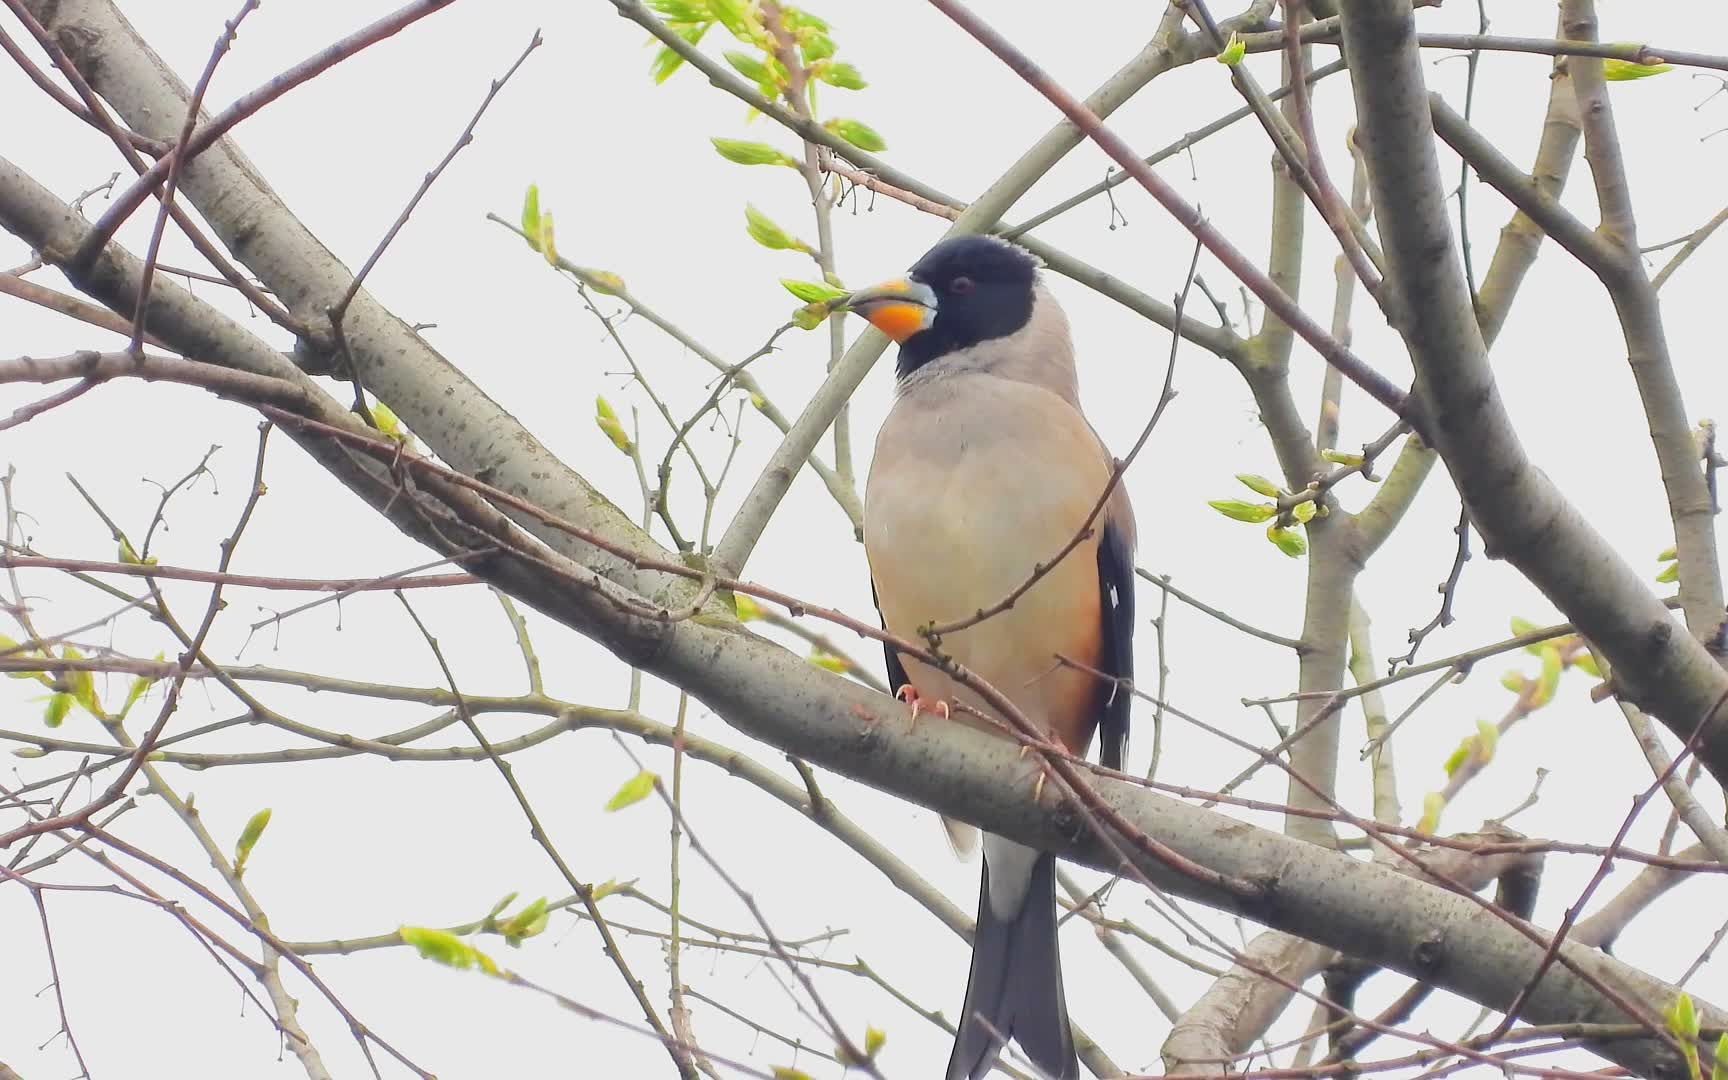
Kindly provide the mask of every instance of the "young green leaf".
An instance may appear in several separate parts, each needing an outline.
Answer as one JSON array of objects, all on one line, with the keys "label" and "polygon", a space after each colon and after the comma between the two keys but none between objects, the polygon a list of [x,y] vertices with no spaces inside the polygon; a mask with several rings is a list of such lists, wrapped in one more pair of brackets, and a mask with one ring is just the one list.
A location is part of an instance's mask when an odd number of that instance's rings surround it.
[{"label": "young green leaf", "polygon": [[593,902],[597,903],[604,898],[620,891],[635,882],[636,878],[627,883],[621,883],[614,879],[609,879],[605,882],[591,889],[590,898]]},{"label": "young green leaf", "polygon": [[50,728],[59,728],[70,711],[73,700],[72,695],[64,692],[56,692],[49,697],[44,717],[45,725]]},{"label": "young green leaf", "polygon": [[1255,493],[1270,498],[1276,498],[1280,493],[1280,489],[1268,478],[1255,474],[1236,474],[1236,479]]},{"label": "young green leaf", "polygon": [[727,160],[742,165],[778,165],[795,167],[796,163],[790,156],[765,143],[715,137],[711,137],[710,141],[720,155]]},{"label": "young green leaf", "polygon": [[1715,1046],[1711,1080],[1728,1080],[1728,1032],[1724,1032],[1719,1038]]},{"label": "young green leaf", "polygon": [[519,894],[516,892],[512,892],[501,899],[494,905],[487,916],[488,920],[496,919],[511,903],[513,903]]},{"label": "young green leaf", "polygon": [[1474,751],[1484,766],[1492,761],[1496,751],[1498,738],[1500,733],[1496,724],[1479,718],[1476,723],[1477,732]]},{"label": "young green leaf", "polygon": [[1677,560],[1677,546],[1670,546],[1657,556],[1657,562],[1665,562]]},{"label": "young green leaf", "polygon": [[394,412],[384,402],[374,402],[371,407],[372,416],[379,432],[391,440],[407,445],[411,441],[411,437]]},{"label": "young green leaf", "polygon": [[843,89],[856,90],[864,89],[868,85],[854,65],[843,62],[823,62],[814,69],[817,77],[823,82]]},{"label": "young green leaf", "polygon": [[1307,550],[1307,543],[1305,537],[1300,530],[1280,527],[1275,523],[1267,529],[1267,538],[1287,557],[1296,558],[1303,556]]},{"label": "young green leaf", "polygon": [[853,666],[849,660],[844,657],[833,654],[820,649],[814,649],[808,657],[808,662],[814,666],[836,673],[843,674],[851,670]]},{"label": "young green leaf", "polygon": [[1649,64],[1642,64],[1616,59],[1605,59],[1602,66],[1603,76],[1608,81],[1628,81],[1642,79],[1673,70],[1673,65],[1665,63]]},{"label": "young green leaf", "polygon": [[740,622],[746,622],[755,621],[763,618],[763,611],[753,598],[743,593],[733,593],[735,615]]},{"label": "young green leaf", "polygon": [[[1533,634],[1542,628],[1526,620],[1515,616],[1510,619],[1510,628],[1512,636],[1521,637]],[[1536,642],[1524,646],[1524,651],[1532,655],[1540,656],[1547,642]]]},{"label": "young green leaf", "polygon": [[539,230],[537,236],[537,248],[542,254],[548,264],[556,267],[559,260],[555,242],[554,229],[554,219],[551,212],[542,213],[539,224]]},{"label": "young green leaf", "polygon": [[[95,692],[93,674],[87,670],[69,670],[64,672],[63,678],[73,702],[100,719],[107,719]],[[61,648],[62,658],[70,660],[84,659],[82,653],[73,646],[68,645]]]},{"label": "young green leaf", "polygon": [[809,33],[800,35],[800,47],[801,57],[807,65],[828,58],[834,54],[836,47],[831,37],[819,30],[812,29]]},{"label": "young green leaf", "polygon": [[1447,802],[1442,792],[1431,792],[1424,796],[1423,804],[1424,808],[1423,813],[1416,826],[1417,831],[1426,834],[1432,835],[1438,827],[1440,817]]},{"label": "young green leaf", "polygon": [[657,85],[663,83],[684,64],[684,58],[669,47],[661,46],[656,52],[650,66],[651,80]]},{"label": "young green leaf", "polygon": [[414,947],[422,957],[459,970],[477,968],[487,974],[496,976],[499,972],[497,965],[484,953],[447,931],[419,927],[401,926],[397,933],[404,943]]},{"label": "young green leaf", "polygon": [[884,1031],[873,1026],[867,1026],[865,1035],[864,1052],[867,1058],[874,1059],[885,1044],[887,1037]]},{"label": "young green leaf", "polygon": [[802,1070],[785,1066],[773,1066],[772,1071],[773,1080],[812,1080],[811,1076]]},{"label": "young green leaf", "polygon": [[617,274],[609,271],[597,270],[587,270],[589,287],[605,295],[622,295],[626,289],[625,281]]},{"label": "young green leaf", "polygon": [[1319,509],[1318,504],[1310,500],[1295,504],[1290,511],[1293,519],[1298,523],[1305,524],[1312,520],[1317,514]]},{"label": "young green leaf", "polygon": [[824,303],[847,295],[847,291],[822,283],[782,278],[779,283],[798,299],[807,303]]},{"label": "young green leaf", "polygon": [[1252,523],[1264,522],[1274,517],[1278,511],[1274,504],[1258,504],[1235,500],[1212,500],[1207,504],[1227,517],[1234,520]]},{"label": "young green leaf", "polygon": [[[37,650],[23,647],[16,640],[0,634],[0,652],[17,657],[26,657],[37,655]],[[37,671],[13,671],[7,673],[7,677],[13,679],[25,679],[37,681],[52,688],[54,682],[45,673]]]},{"label": "young green leaf", "polygon": [[523,910],[499,925],[499,932],[512,947],[520,947],[522,941],[543,931],[548,923],[547,900],[541,897],[527,905]]},{"label": "young green leaf", "polygon": [[795,250],[805,252],[810,250],[806,244],[790,235],[753,205],[747,204],[746,211],[747,234],[759,244],[772,250]]},{"label": "young green leaf", "polygon": [[1699,1031],[1699,1020],[1693,1002],[1688,993],[1680,992],[1663,1015],[1670,1032],[1683,1041],[1695,1040]]},{"label": "young green leaf", "polygon": [[1342,452],[1334,449],[1326,449],[1321,451],[1322,458],[1331,463],[1354,468],[1359,468],[1365,464],[1365,458],[1363,454]]},{"label": "young green leaf", "polygon": [[880,152],[886,149],[886,142],[874,129],[860,121],[836,118],[825,122],[823,127],[827,130],[862,150],[873,153]]},{"label": "young green leaf", "polygon": [[824,303],[811,303],[797,309],[793,312],[791,320],[797,328],[808,331],[813,330],[822,324],[827,318],[831,312],[829,307]]},{"label": "young green leaf", "polygon": [[534,250],[539,251],[540,215],[537,184],[529,184],[525,195],[521,215],[521,227],[528,245]]},{"label": "young green leaf", "polygon": [[1587,651],[1582,651],[1573,655],[1570,661],[1572,666],[1597,679],[1602,679],[1603,675],[1593,655]]},{"label": "young green leaf", "polygon": [[[123,720],[154,683],[155,678],[147,675],[139,675],[132,680],[122,707],[118,715],[112,718],[115,723]],[[159,661],[164,657],[160,652],[155,657]]]},{"label": "young green leaf", "polygon": [[610,403],[602,396],[596,396],[596,424],[619,451],[627,455],[633,452],[633,444]]},{"label": "young green leaf", "polygon": [[[656,85],[663,83],[683,65],[684,57],[669,46],[662,46],[656,53],[650,69],[652,79]],[[712,24],[704,13],[699,20],[683,21],[669,23],[670,28],[693,46],[700,42]]]},{"label": "young green leaf", "polygon": [[118,544],[118,554],[120,562],[149,566],[158,564],[158,560],[155,556],[145,557],[140,557],[126,538],[122,537]]},{"label": "young green leaf", "polygon": [[1673,562],[1664,567],[1662,571],[1656,576],[1654,580],[1660,583],[1672,583],[1677,581],[1679,572],[1678,566],[1678,562]]},{"label": "young green leaf", "polygon": [[1507,670],[1501,677],[1500,681],[1502,686],[1516,694],[1521,694],[1525,687],[1525,677],[1519,672],[1512,670]]},{"label": "young green leaf", "polygon": [[272,812],[270,808],[264,808],[252,815],[243,828],[234,850],[234,871],[237,876],[244,873],[248,858],[270,821]]},{"label": "young green leaf", "polygon": [[723,53],[724,59],[736,70],[747,79],[760,85],[772,85],[773,80],[768,65],[747,53],[729,49]]},{"label": "young green leaf", "polygon": [[707,0],[707,8],[712,17],[740,40],[750,40],[752,35],[750,22],[744,0]]},{"label": "young green leaf", "polygon": [[1556,689],[1563,666],[1563,662],[1559,649],[1552,643],[1544,643],[1541,652],[1542,668],[1537,687],[1530,695],[1528,704],[1532,710],[1543,707],[1550,702]]},{"label": "young green leaf", "polygon": [[614,812],[643,800],[653,791],[657,775],[644,769],[625,782],[607,802],[603,808],[608,812]]},{"label": "young green leaf", "polygon": [[669,21],[693,23],[708,21],[711,17],[706,5],[690,0],[649,0],[648,6]]},{"label": "young green leaf", "polygon": [[1474,737],[1465,737],[1443,763],[1443,770],[1448,778],[1453,777],[1456,773],[1472,756],[1474,749]]},{"label": "young green leaf", "polygon": [[1241,63],[1246,53],[1246,44],[1241,39],[1239,33],[1233,32],[1225,47],[1216,56],[1217,61],[1229,67],[1234,67]]}]

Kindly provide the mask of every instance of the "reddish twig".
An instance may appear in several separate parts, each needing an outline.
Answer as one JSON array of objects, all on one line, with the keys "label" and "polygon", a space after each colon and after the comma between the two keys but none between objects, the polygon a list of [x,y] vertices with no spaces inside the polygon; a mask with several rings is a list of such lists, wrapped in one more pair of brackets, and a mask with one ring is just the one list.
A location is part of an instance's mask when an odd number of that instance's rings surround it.
[{"label": "reddish twig", "polygon": [[21,406],[14,410],[10,416],[0,420],[0,431],[8,430],[28,422],[38,416],[78,398],[98,384],[96,379],[86,378],[79,383],[32,403]]},{"label": "reddish twig", "polygon": [[1307,65],[1299,36],[1300,16],[1305,0],[1282,0],[1285,14],[1285,57],[1289,72],[1290,100],[1297,121],[1296,128],[1306,151],[1305,165],[1312,180],[1311,196],[1364,289],[1383,306],[1389,301],[1381,277],[1349,223],[1347,206],[1330,178],[1315,128],[1307,80]]},{"label": "reddish twig", "polygon": [[546,831],[509,763],[497,752],[476,721],[437,640],[412,606],[405,594],[397,591],[396,596],[429,648],[455,701],[455,711],[478,745],[498,770],[530,826],[530,834],[550,859],[581,902],[600,935],[605,952],[630,990],[655,1034],[668,1049],[684,1080],[696,1080],[695,1071],[677,1054],[677,1044],[660,1019],[642,984],[628,965],[611,932],[609,923],[601,913],[592,889],[577,878]]},{"label": "reddish twig", "polygon": [[472,142],[477,125],[499,92],[543,40],[537,28],[527,47],[501,77],[493,81],[478,108],[442,160],[427,174],[400,213],[350,282],[340,299],[326,311],[335,341],[337,355],[346,361],[355,392],[354,411],[371,426],[376,426],[365,403],[359,375],[348,352],[343,331],[343,322],[348,308],[367,277],[428,191],[461,150]]},{"label": "reddish twig", "polygon": [[[772,928],[755,897],[735,879],[701,842],[680,808],[659,777],[654,776],[653,790],[665,805],[672,819],[687,839],[693,852],[699,855],[749,911],[762,932],[773,955],[782,962],[802,986],[821,1015],[821,1020],[834,1040],[842,1059],[881,1080],[882,1076],[874,1060],[863,1053],[846,1033],[844,1027],[820,995],[808,974]],[[614,738],[641,773],[646,771],[640,758],[613,732]]]},{"label": "reddish twig", "polygon": [[[107,847],[120,852],[176,882],[225,915],[287,961],[303,977],[312,984],[341,1017],[370,1060],[370,1051],[364,1049],[368,1041],[377,1045],[422,1080],[437,1080],[433,1074],[419,1067],[375,1032],[347,1007],[310,964],[298,955],[269,929],[234,907],[208,887],[163,859],[154,856],[92,823],[84,822],[77,827]],[[85,851],[119,873],[104,853]],[[257,970],[257,962],[240,955],[249,968]],[[170,905],[178,913],[182,905]]]},{"label": "reddish twig", "polygon": [[[87,107],[52,81],[41,69],[4,30],[0,27],[0,51],[4,51],[37,87],[68,112],[96,130],[107,133],[108,129]],[[120,129],[122,135],[132,147],[156,158],[169,150],[166,143],[126,129]]]},{"label": "reddish twig", "polygon": [[1196,207],[1189,204],[1080,101],[1073,97],[1016,47],[957,0],[930,0],[933,6],[942,11],[1050,101],[1153,196],[1160,204],[1263,302],[1268,309],[1318,351],[1326,361],[1421,434],[1426,426],[1404,391],[1330,335],[1211,224]]},{"label": "reddish twig", "polygon": [[[129,334],[132,324],[106,307],[91,303],[77,296],[51,289],[13,274],[0,274],[0,294],[10,295],[85,323],[123,335]],[[156,346],[166,348],[165,344],[147,332],[143,341]]]},{"label": "reddish twig", "polygon": [[227,573],[166,565],[18,555],[0,551],[0,569],[45,569],[72,572],[119,574],[137,577],[190,581],[231,586],[286,591],[323,592],[359,592],[391,589],[442,588],[480,583],[480,578],[465,573],[407,577],[423,569],[450,561],[446,557],[426,565],[379,577],[347,579],[310,579]]},{"label": "reddish twig", "polygon": [[128,352],[136,354],[141,352],[145,335],[145,323],[151,284],[169,212],[173,208],[175,194],[186,159],[186,148],[217,65],[230,50],[241,22],[260,5],[261,0],[244,0],[240,9],[224,26],[210,57],[189,99],[184,122],[173,149],[166,158],[168,168],[166,180],[159,198],[159,207],[146,249],[141,269]]},{"label": "reddish twig", "polygon": [[70,1024],[65,1002],[61,974],[58,966],[51,927],[41,886],[9,871],[5,871],[5,876],[26,886],[38,911],[50,976],[60,1023],[59,1034],[63,1034],[80,1070],[79,1078],[88,1078],[90,1073]]},{"label": "reddish twig", "polygon": [[1436,630],[1450,626],[1454,620],[1454,603],[1465,564],[1471,557],[1469,540],[1471,527],[1468,508],[1461,506],[1459,519],[1453,531],[1457,539],[1455,554],[1448,576],[1437,588],[1441,598],[1440,606],[1433,617],[1424,626],[1408,630],[1409,649],[1405,654],[1389,659],[1388,674],[1395,675],[1400,664],[1407,666],[1414,664],[1417,652],[1428,635]]},{"label": "reddish twig", "polygon": [[[131,143],[128,131],[121,127],[62,47],[21,0],[0,0],[7,6],[32,35],[72,86],[98,128],[108,135],[129,165],[141,178],[129,190],[140,189],[132,210],[160,183],[168,168],[165,158],[149,166]],[[174,221],[202,256],[256,307],[279,325],[295,333],[302,333],[304,328],[279,305],[246,279],[221,250],[182,209],[175,207],[169,211]],[[104,235],[102,242],[91,248],[86,258],[71,265],[72,277],[79,279],[109,238]],[[143,177],[154,173],[157,179],[143,187]]]},{"label": "reddish twig", "polygon": [[[287,69],[259,87],[235,100],[227,109],[199,127],[178,147],[178,155],[188,159],[197,156],[239,123],[279,97],[370,46],[397,33],[418,20],[454,2],[450,0],[417,0],[366,26]],[[165,179],[172,162],[165,157],[141,172],[138,179],[118,196],[94,226],[68,264],[77,270],[89,266],[120,226]],[[22,0],[4,0],[15,12],[22,9]],[[252,290],[246,295],[259,305]],[[55,62],[66,59],[62,53]],[[63,66],[70,69],[69,59]]]},{"label": "reddish twig", "polygon": [[[1561,946],[1590,898],[1612,870],[1616,853],[1642,810],[1675,772],[1683,761],[1695,751],[1706,731],[1728,698],[1726,690],[1699,720],[1690,737],[1666,768],[1633,802],[1595,873],[1572,905],[1567,908],[1560,926],[1554,934],[1538,968],[1505,1011],[1503,1018],[1491,1034],[1495,1036],[1504,1035],[1514,1021],[1518,1009],[1532,993],[1559,954]],[[1680,1050],[1678,1038],[1655,1019],[1651,1030]],[[1641,1021],[1646,1019],[1637,1013],[1629,1013]]]},{"label": "reddish twig", "polygon": [[[178,659],[156,718],[119,774],[106,789],[77,810],[21,825],[0,836],[0,849],[6,848],[18,839],[54,829],[87,827],[93,815],[121,798],[127,786],[140,770],[178,706],[179,695],[222,606],[222,583],[216,583],[202,622]],[[226,573],[239,539],[265,489],[261,478],[270,425],[261,423],[258,453],[251,491],[234,529],[221,546],[222,554],[218,563],[219,572]]]}]

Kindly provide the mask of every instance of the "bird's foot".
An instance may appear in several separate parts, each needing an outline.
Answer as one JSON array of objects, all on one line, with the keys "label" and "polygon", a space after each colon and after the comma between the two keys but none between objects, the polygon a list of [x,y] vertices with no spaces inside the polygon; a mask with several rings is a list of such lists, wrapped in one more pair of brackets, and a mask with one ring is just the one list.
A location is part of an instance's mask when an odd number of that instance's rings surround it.
[{"label": "bird's foot", "polygon": [[945,720],[950,719],[951,711],[948,701],[939,699],[933,706],[927,706],[922,696],[911,683],[905,683],[896,691],[895,696],[907,705],[909,710],[909,720],[914,730],[921,712],[931,711]]}]

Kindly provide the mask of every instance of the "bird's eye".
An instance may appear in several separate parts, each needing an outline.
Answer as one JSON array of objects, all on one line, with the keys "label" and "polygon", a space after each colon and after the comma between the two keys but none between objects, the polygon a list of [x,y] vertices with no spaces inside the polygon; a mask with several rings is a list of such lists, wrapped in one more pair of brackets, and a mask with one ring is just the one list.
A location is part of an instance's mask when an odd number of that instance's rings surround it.
[{"label": "bird's eye", "polygon": [[973,291],[976,283],[969,277],[961,276],[952,280],[949,287],[951,292],[956,295],[964,295]]}]

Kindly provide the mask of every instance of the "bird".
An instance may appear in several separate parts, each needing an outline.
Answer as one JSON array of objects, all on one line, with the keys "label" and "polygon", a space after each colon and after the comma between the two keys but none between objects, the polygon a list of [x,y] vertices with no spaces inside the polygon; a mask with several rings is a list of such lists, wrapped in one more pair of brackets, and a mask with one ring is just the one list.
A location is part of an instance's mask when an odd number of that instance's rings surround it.
[{"label": "bird", "polygon": [[[1008,608],[941,638],[941,652],[1004,694],[1019,711],[1081,757],[1098,732],[1103,765],[1120,768],[1126,745],[1133,660],[1135,522],[1112,456],[1081,410],[1070,325],[1030,253],[997,237],[967,234],[939,241],[903,276],[851,294],[844,304],[898,344],[895,395],[876,442],[865,493],[864,540],[874,597],[885,631],[916,642],[919,627],[966,619],[1005,600],[1079,535],[1080,541]],[[946,1080],[975,1080],[991,1071],[1009,1038],[1045,1077],[1074,1080],[1078,1067],[1067,1016],[1058,949],[1054,855],[986,834],[971,968]],[[911,702],[913,720],[924,707],[963,703],[989,714],[982,699],[932,665],[886,646],[889,686]],[[965,854],[977,834],[969,825],[947,822],[957,853]],[[1104,672],[1110,680],[1059,661],[1059,656]],[[1108,490],[1108,498],[1089,528],[1088,519]]]}]

